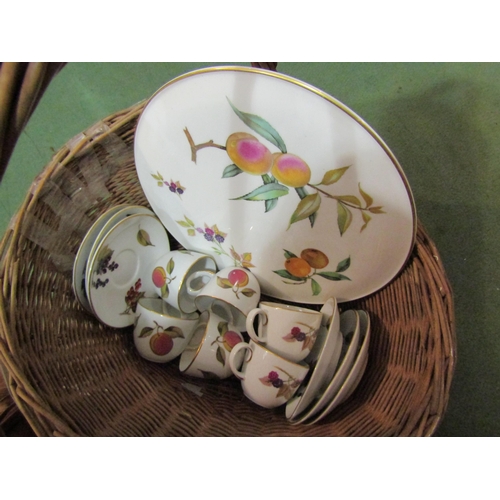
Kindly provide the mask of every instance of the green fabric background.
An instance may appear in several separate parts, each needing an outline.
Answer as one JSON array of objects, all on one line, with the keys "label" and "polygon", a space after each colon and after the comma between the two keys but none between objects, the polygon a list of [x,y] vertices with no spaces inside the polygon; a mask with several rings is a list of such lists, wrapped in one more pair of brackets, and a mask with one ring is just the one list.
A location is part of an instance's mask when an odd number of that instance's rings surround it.
[{"label": "green fabric background", "polygon": [[[447,412],[438,431],[437,436],[500,436],[500,338],[498,326],[500,319],[500,279],[498,225],[500,218],[500,143],[499,139],[500,103],[500,63],[309,63],[279,63],[278,70],[316,86],[340,100],[362,117],[380,134],[399,160],[408,178],[415,197],[418,216],[440,251],[455,297],[458,360]],[[207,66],[226,64],[251,65],[247,63],[191,63],[69,63],[52,82],[20,139],[0,187],[0,235],[4,232],[33,180],[58,149],[69,139],[100,119],[148,97],[170,79],[187,71]]]}]

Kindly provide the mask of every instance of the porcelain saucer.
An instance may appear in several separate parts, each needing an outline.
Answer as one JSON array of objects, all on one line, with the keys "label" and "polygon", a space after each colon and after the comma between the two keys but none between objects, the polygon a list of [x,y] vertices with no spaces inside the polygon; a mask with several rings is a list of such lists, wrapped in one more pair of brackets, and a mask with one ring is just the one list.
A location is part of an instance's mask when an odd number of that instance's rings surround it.
[{"label": "porcelain saucer", "polygon": [[162,223],[154,216],[147,214],[135,214],[127,217],[116,224],[104,237],[96,249],[95,254],[91,260],[87,271],[86,290],[93,313],[103,323],[112,327],[121,328],[133,324],[138,300],[143,297],[157,297],[151,277],[151,267],[161,256],[169,251],[170,247],[168,235]]},{"label": "porcelain saucer", "polygon": [[149,208],[139,205],[122,205],[122,208],[112,214],[98,233],[90,250],[90,253],[88,258],[89,262],[93,259],[95,252],[102,240],[110,231],[115,225],[124,219],[132,215],[138,214],[142,214],[156,216]]},{"label": "porcelain saucer", "polygon": [[127,207],[127,205],[122,204],[113,207],[105,212],[95,221],[87,232],[81,243],[75,258],[73,267],[72,284],[75,295],[78,301],[84,308],[88,312],[92,313],[92,309],[86,294],[85,287],[85,274],[88,261],[93,246],[99,234],[108,221],[118,212]]},{"label": "porcelain saucer", "polygon": [[348,375],[355,361],[360,339],[360,318],[357,310],[348,310],[340,314],[340,331],[344,339],[340,361],[338,368],[322,393],[316,394],[316,401],[312,403],[305,412],[293,422],[295,424],[302,423],[319,413],[324,408],[325,408],[336,394]]},{"label": "porcelain saucer", "polygon": [[368,361],[368,348],[370,340],[370,333],[371,329],[369,316],[367,312],[362,310],[358,310],[360,321],[361,344],[355,361],[348,375],[340,388],[334,397],[325,408],[317,415],[315,419],[307,424],[313,424],[318,422],[329,414],[337,407],[350,397],[358,385],[362,378]]},{"label": "porcelain saucer", "polygon": [[321,310],[324,316],[324,320],[316,342],[311,353],[305,361],[310,364],[311,368],[309,373],[308,380],[298,391],[297,395],[287,402],[285,413],[288,420],[293,421],[300,417],[301,413],[306,410],[309,405],[321,391],[325,383],[331,379],[337,367],[339,361],[343,343],[343,339],[340,329],[340,316],[335,298],[330,298],[325,304]]}]

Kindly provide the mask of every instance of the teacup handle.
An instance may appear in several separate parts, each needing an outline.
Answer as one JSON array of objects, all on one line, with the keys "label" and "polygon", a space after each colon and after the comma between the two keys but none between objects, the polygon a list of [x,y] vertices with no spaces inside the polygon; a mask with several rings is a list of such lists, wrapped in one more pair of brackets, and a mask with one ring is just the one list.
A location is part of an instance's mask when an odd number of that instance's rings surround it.
[{"label": "teacup handle", "polygon": [[265,310],[260,308],[256,308],[251,310],[247,316],[246,321],[246,328],[248,334],[252,340],[258,343],[265,343],[267,340],[267,338],[263,331],[260,338],[256,332],[255,333],[254,326],[254,320],[256,316],[261,315],[263,316],[265,322],[263,323],[266,324],[267,322],[267,314]]},{"label": "teacup handle", "polygon": [[[239,370],[236,366],[236,357],[238,352],[243,349],[248,349],[252,356],[253,352],[249,344],[244,342],[240,342],[233,347],[230,353],[228,361],[230,367],[234,375],[240,380],[244,380],[245,374]],[[251,359],[251,355],[249,359],[247,362]],[[243,361],[242,365],[245,363]]]},{"label": "teacup handle", "polygon": [[197,296],[203,288],[213,276],[214,272],[207,270],[201,270],[195,272],[190,275],[187,282],[186,289],[188,295],[193,296]]}]

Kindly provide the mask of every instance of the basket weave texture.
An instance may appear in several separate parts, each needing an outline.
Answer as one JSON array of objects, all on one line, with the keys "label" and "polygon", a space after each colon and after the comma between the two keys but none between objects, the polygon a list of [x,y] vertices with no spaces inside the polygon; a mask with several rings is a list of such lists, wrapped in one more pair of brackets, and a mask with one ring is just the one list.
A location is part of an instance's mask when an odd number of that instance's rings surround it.
[{"label": "basket weave texture", "polygon": [[84,235],[96,218],[112,206],[123,203],[149,206],[136,175],[133,153],[133,140],[137,120],[146,101],[108,117],[71,140],[57,153],[35,181],[0,244],[0,365],[11,396],[38,436],[429,436],[435,432],[446,410],[456,357],[456,345],[452,292],[437,250],[422,225],[418,224],[416,244],[409,260],[399,275],[383,289],[365,298],[340,305],[340,309],[363,308],[371,315],[372,337],[367,368],[361,383],[351,397],[326,418],[315,425],[292,425],[285,419],[283,407],[273,410],[260,408],[243,395],[239,382],[234,378],[219,382],[189,378],[180,374],[176,361],[161,366],[142,359],[134,349],[132,327],[118,330],[102,325],[79,305],[73,293],[71,276],[74,258]]}]

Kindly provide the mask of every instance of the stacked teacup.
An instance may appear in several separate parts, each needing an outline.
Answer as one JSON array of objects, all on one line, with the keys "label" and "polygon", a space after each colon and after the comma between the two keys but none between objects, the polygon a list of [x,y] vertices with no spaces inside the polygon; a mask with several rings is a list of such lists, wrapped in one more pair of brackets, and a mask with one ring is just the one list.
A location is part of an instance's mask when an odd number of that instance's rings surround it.
[{"label": "stacked teacup", "polygon": [[189,376],[214,379],[224,379],[234,375],[239,379],[244,393],[251,401],[265,408],[273,408],[286,403],[296,392],[306,377],[310,368],[307,361],[315,344],[323,317],[321,312],[303,307],[274,302],[261,301],[260,284],[250,270],[240,267],[227,267],[219,271],[212,256],[189,250],[174,250],[166,253],[152,266],[151,277],[157,298],[140,298],[137,305],[134,329],[134,343],[141,356],[151,361],[165,363],[180,357],[179,366],[181,373]]},{"label": "stacked teacup", "polygon": [[[310,368],[304,361],[310,354],[314,346],[322,320],[322,313],[311,309],[273,302],[260,302],[259,306],[248,313],[245,327],[250,339],[249,343],[240,343],[233,348],[229,358],[229,365],[235,376],[240,379],[244,394],[255,403],[266,408],[273,408],[286,403],[295,393],[304,380]],[[241,352],[246,353],[241,364]]]},{"label": "stacked teacup", "polygon": [[[142,298],[138,300],[134,330],[134,343],[141,356],[152,361],[164,364],[180,356],[179,368],[182,373],[195,377],[221,379],[233,376],[229,365],[229,356],[234,346],[243,342],[247,316],[257,305],[260,298],[260,286],[254,275],[248,270],[237,267],[228,267],[218,272],[215,260],[210,256],[199,252],[187,250],[173,250],[162,256],[152,267],[151,276],[157,298]],[[233,360],[233,366],[239,367],[243,360],[243,352]]]}]

